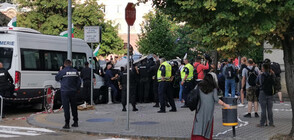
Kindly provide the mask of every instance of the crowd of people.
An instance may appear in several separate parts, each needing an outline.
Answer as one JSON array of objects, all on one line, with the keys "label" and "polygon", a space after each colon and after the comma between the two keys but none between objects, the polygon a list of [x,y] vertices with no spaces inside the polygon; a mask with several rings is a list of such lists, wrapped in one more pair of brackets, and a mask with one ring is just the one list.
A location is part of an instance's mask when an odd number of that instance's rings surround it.
[{"label": "crowd of people", "polygon": [[[206,102],[200,102],[201,106],[198,112],[195,116],[194,126],[192,132],[192,139],[211,139],[213,131],[213,121],[214,103],[217,103],[227,108],[231,107],[218,98],[221,93],[223,97],[239,98],[240,102],[239,107],[245,107],[244,97],[248,103],[248,112],[244,117],[251,118],[252,107],[254,107],[254,116],[259,118],[258,109],[258,101],[261,107],[261,118],[260,123],[256,126],[261,127],[268,125],[274,127],[273,114],[272,110],[275,92],[277,93],[282,104],[281,83],[281,70],[279,64],[266,59],[261,65],[256,65],[252,59],[242,58],[240,67],[231,59],[225,59],[217,66],[213,65],[210,56],[203,57],[197,56],[195,62],[184,58],[180,63],[177,61],[168,61],[163,58],[153,57],[144,59],[139,63],[130,63],[130,101],[133,107],[133,111],[138,111],[136,103],[146,103],[155,102],[154,107],[159,108],[158,113],[166,113],[166,107],[171,107],[170,112],[177,112],[174,98],[178,97],[180,102],[184,104],[180,108],[188,108],[186,102],[189,95],[193,89],[199,89],[200,99]],[[56,81],[60,81],[61,85],[61,95],[62,103],[64,108],[65,124],[63,128],[69,129],[70,112],[69,111],[71,107],[74,122],[71,127],[78,127],[78,116],[76,104],[76,93],[80,91],[81,80],[83,84],[83,100],[90,103],[91,73],[88,62],[85,63],[85,67],[80,74],[73,68],[70,60],[66,60],[56,76]],[[106,64],[105,69],[99,71],[105,82],[105,86],[111,89],[112,99],[115,104],[121,102],[122,106],[122,111],[126,111],[127,81],[127,70],[124,66],[119,70],[114,69],[114,65],[111,61]],[[7,70],[4,70],[1,62],[0,64],[0,81],[1,91],[10,83],[13,81]],[[6,91],[11,89],[5,89]]]}]

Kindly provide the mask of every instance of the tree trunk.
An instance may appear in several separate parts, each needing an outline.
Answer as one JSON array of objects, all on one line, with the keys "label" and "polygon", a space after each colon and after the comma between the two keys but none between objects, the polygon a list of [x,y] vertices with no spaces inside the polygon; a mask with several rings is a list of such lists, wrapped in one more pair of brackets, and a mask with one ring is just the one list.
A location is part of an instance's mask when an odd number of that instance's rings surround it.
[{"label": "tree trunk", "polygon": [[294,35],[293,31],[290,30],[287,34],[284,35],[284,40],[282,40],[282,44],[284,55],[285,73],[287,89],[288,94],[290,99],[292,111],[292,128],[289,135],[292,136],[293,136],[294,132],[294,110],[293,112],[294,106],[294,69]]}]

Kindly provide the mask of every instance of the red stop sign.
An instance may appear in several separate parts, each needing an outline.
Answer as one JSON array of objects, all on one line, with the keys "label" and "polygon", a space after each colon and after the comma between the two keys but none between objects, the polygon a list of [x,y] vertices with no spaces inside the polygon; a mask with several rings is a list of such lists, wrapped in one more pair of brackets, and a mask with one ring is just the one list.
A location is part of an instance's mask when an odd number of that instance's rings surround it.
[{"label": "red stop sign", "polygon": [[125,9],[125,18],[128,25],[131,26],[133,25],[136,19],[136,13],[135,4],[131,3],[128,3]]}]

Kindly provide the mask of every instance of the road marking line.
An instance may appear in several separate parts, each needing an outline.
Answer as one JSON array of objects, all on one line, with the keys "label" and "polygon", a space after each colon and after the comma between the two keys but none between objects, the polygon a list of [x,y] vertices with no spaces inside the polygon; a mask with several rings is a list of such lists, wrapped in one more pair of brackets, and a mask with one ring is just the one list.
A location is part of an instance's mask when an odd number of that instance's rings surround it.
[{"label": "road marking line", "polygon": [[0,125],[0,130],[1,128],[6,129],[16,129],[27,130],[36,131],[49,133],[53,133],[56,132],[48,129],[40,128],[26,127],[11,126],[6,126]]},{"label": "road marking line", "polygon": [[10,138],[21,137],[18,135],[10,135],[4,134],[0,134],[0,138]]},{"label": "road marking line", "polygon": [[[247,121],[242,121],[238,116],[238,121],[240,124],[234,128],[237,128],[235,129],[243,127],[248,125],[250,123]],[[232,129],[232,128],[229,129],[225,131],[221,132],[220,132],[217,134],[212,137],[218,137],[219,135],[223,135],[233,130]]]},{"label": "road marking line", "polygon": [[52,133],[56,132],[48,129],[40,128],[25,127],[11,126],[6,126],[0,125],[0,138],[5,138],[20,137],[21,135],[26,136],[37,136],[41,135],[45,133]]},{"label": "road marking line", "polygon": [[35,136],[42,135],[34,132],[34,133],[21,132],[13,130],[0,130],[1,133],[13,134],[18,135],[32,136]]}]

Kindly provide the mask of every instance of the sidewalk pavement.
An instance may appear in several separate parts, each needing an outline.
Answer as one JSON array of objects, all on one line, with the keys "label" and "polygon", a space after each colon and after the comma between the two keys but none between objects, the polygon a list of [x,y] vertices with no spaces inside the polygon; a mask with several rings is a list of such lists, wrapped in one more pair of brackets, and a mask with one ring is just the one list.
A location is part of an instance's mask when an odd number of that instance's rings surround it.
[{"label": "sidewalk pavement", "polygon": [[[152,104],[138,104],[139,111],[137,112],[130,111],[130,130],[126,131],[127,123],[126,119],[127,113],[121,111],[122,107],[121,104],[110,104],[112,105],[104,104],[96,105],[95,110],[79,111],[79,128],[72,128],[67,131],[74,132],[111,136],[128,137],[138,139],[190,139],[194,116],[195,114],[186,108],[184,109],[179,107],[183,104],[177,101],[176,102],[178,112],[168,112],[169,108],[167,108],[167,113],[156,113],[160,108],[154,108]],[[292,118],[291,112],[292,110],[289,102],[285,102],[284,104],[274,104],[274,122],[276,127],[268,127],[259,128],[255,125],[259,123],[260,118],[254,118],[254,113],[251,118],[244,118],[243,115],[247,113],[247,107],[238,107],[239,124],[236,128],[236,137],[232,139],[232,131],[231,127],[222,126],[222,113],[221,106],[216,105],[214,117],[214,139],[228,139],[226,140],[234,139],[243,140],[247,139],[254,140],[267,140],[272,136],[276,134],[287,134],[291,130]],[[27,122],[35,126],[61,130],[64,123],[63,111],[53,114],[40,114],[29,117]]]}]

